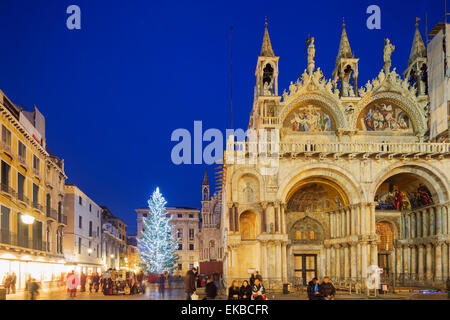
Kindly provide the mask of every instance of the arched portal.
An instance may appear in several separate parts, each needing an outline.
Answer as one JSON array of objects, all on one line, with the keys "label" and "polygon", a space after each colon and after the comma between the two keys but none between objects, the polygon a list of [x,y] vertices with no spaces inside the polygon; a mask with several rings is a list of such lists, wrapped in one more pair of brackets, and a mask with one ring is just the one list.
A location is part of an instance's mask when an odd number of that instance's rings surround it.
[{"label": "arched portal", "polygon": [[344,206],[349,202],[343,190],[334,182],[323,178],[311,178],[302,181],[295,186],[288,195],[287,208],[287,212],[323,212],[335,209]]},{"label": "arched portal", "polygon": [[398,210],[400,211],[413,210],[436,203],[437,195],[433,187],[423,178],[415,174],[409,173],[401,173],[389,177],[383,182],[379,186],[375,194],[374,201],[377,203],[376,210]]}]

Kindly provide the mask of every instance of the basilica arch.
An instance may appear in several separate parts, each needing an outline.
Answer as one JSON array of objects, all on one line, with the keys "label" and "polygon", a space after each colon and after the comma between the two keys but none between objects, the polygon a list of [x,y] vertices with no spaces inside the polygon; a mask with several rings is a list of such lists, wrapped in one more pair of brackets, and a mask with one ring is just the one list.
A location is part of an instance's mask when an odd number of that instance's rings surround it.
[{"label": "basilica arch", "polygon": [[392,104],[396,108],[401,109],[407,116],[411,123],[414,135],[422,135],[425,133],[427,124],[424,112],[416,103],[396,92],[388,92],[382,91],[374,94],[365,96],[358,104],[354,114],[356,115],[350,125],[352,130],[360,130],[360,121],[361,117],[365,111],[376,103],[387,104]]},{"label": "basilica arch", "polygon": [[319,107],[330,116],[332,124],[332,130],[329,131],[335,131],[339,128],[345,127],[346,123],[345,117],[343,113],[339,107],[339,102],[331,98],[327,95],[318,92],[314,93],[306,94],[302,95],[289,102],[280,112],[279,116],[281,123],[284,123],[289,115],[298,108],[303,106],[312,105]]},{"label": "basilica arch", "polygon": [[341,189],[343,194],[343,198],[347,200],[345,204],[355,204],[367,200],[365,193],[351,173],[340,167],[329,164],[310,164],[302,167],[302,170],[290,173],[281,179],[280,186],[276,197],[286,203],[290,196],[297,190],[299,185],[301,185],[303,180],[314,177],[326,180],[333,183]]}]

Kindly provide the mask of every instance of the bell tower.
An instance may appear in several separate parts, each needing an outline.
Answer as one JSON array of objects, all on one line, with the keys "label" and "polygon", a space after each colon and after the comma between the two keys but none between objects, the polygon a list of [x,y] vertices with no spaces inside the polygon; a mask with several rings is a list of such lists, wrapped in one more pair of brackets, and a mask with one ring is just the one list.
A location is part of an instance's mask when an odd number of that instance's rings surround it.
[{"label": "bell tower", "polygon": [[265,28],[262,46],[260,54],[258,58],[257,65],[255,73],[256,79],[255,94],[255,98],[262,96],[267,97],[278,96],[278,63],[279,57],[276,57],[273,51],[269,35],[268,28],[267,18],[266,16]]},{"label": "bell tower", "polygon": [[418,28],[418,24],[419,18],[416,18],[415,32],[409,58],[408,65],[407,69],[403,73],[405,79],[407,79],[411,85],[416,85],[417,91],[417,96],[422,96],[428,94],[427,67],[427,54],[425,46],[422,37]]},{"label": "bell tower", "polygon": [[340,43],[338,54],[336,60],[335,68],[332,74],[334,85],[336,89],[339,84],[340,88],[341,97],[356,97],[358,92],[357,88],[358,68],[358,63],[359,59],[355,58],[353,53],[351,50],[348,38],[345,27],[345,22],[343,19],[343,26]]}]

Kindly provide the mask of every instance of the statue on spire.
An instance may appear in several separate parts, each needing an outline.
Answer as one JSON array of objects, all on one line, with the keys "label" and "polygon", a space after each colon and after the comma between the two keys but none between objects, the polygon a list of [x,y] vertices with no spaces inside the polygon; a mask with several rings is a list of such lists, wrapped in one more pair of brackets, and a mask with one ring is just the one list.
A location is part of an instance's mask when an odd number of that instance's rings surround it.
[{"label": "statue on spire", "polygon": [[312,37],[307,51],[308,53],[308,72],[311,76],[315,68],[315,60],[314,62],[315,52],[314,37]]},{"label": "statue on spire", "polygon": [[387,38],[385,39],[384,56],[384,71],[387,75],[390,71],[391,65],[391,56],[394,50],[395,50],[395,46],[391,44],[389,39]]}]

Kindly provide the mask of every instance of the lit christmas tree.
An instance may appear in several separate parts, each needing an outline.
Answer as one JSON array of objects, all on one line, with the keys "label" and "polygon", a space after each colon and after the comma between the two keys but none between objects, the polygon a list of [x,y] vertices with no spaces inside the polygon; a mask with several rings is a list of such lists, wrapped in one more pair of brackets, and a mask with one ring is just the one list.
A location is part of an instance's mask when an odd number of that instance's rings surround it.
[{"label": "lit christmas tree", "polygon": [[170,222],[172,218],[166,216],[165,206],[167,202],[157,188],[148,201],[149,209],[149,214],[147,218],[143,218],[144,229],[141,236],[138,240],[138,249],[141,259],[146,265],[146,269],[151,273],[162,273],[166,270],[172,272],[178,259],[176,252],[178,245],[173,233],[173,226]]}]

